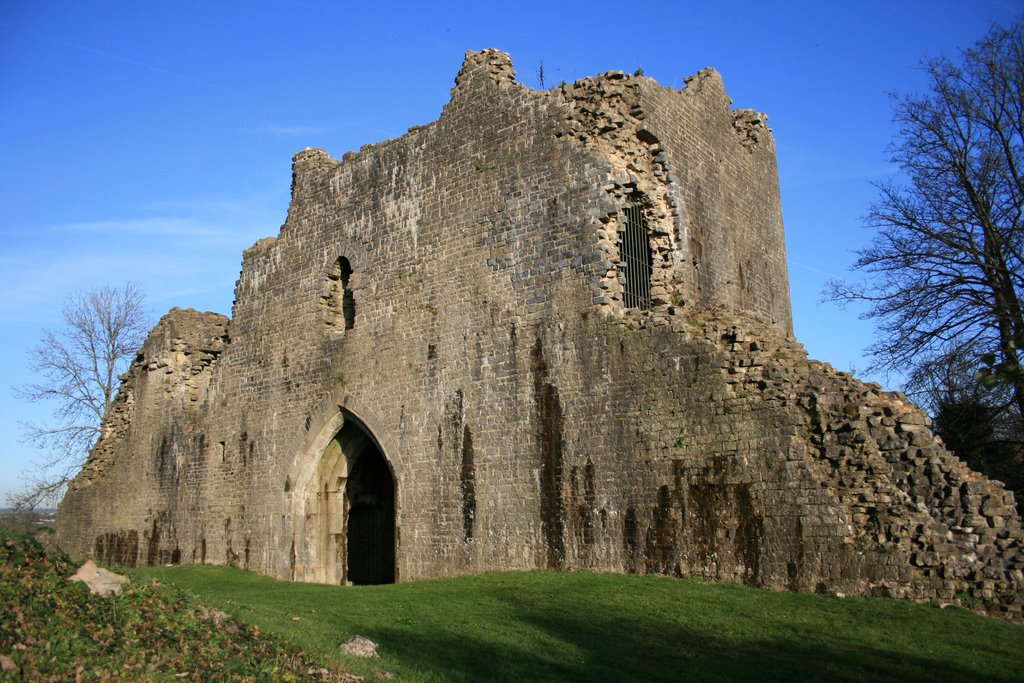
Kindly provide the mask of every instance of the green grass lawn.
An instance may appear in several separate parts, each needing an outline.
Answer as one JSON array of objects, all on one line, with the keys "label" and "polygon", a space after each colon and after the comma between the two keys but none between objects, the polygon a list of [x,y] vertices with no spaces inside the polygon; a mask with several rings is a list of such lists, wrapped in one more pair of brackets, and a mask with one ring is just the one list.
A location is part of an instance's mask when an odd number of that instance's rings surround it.
[{"label": "green grass lawn", "polygon": [[[978,616],[959,609],[941,609],[896,601],[770,592],[654,576],[540,572],[490,574],[386,586],[342,587],[287,583],[229,568],[197,566],[144,569],[138,573],[176,584],[209,605],[221,609],[316,656],[340,660],[347,670],[374,680],[388,671],[404,681],[917,681],[1024,681],[1024,627]],[[356,633],[379,643],[379,658],[361,660],[340,655],[337,648]]]}]

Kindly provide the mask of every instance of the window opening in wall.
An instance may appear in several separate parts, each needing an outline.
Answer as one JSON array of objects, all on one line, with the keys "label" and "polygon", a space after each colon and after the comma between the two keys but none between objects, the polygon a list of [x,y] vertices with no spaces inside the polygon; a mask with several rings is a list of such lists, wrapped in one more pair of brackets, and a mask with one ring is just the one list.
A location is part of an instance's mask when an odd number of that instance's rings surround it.
[{"label": "window opening in wall", "polygon": [[326,321],[329,328],[349,330],[354,329],[356,306],[350,283],[350,279],[353,271],[350,262],[346,257],[342,256],[337,259],[328,277],[328,283],[327,292],[324,297],[324,303],[326,307]]},{"label": "window opening in wall", "polygon": [[648,224],[641,205],[635,201],[625,207],[625,224],[619,233],[621,268],[624,282],[623,301],[625,307],[647,309],[651,307],[652,256],[648,232]]}]

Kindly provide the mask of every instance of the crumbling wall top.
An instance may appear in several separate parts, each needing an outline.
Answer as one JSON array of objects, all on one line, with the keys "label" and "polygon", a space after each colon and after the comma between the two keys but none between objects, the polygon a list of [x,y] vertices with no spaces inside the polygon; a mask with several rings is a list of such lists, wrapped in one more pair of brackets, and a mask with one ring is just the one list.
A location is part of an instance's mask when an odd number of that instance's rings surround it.
[{"label": "crumbling wall top", "polygon": [[480,51],[467,51],[463,64],[455,80],[454,96],[459,87],[466,84],[473,76],[478,74],[485,75],[497,83],[516,84],[516,76],[511,57],[508,53],[492,48],[488,48]]},{"label": "crumbling wall top", "polygon": [[720,73],[714,67],[707,67],[700,70],[695,74],[684,78],[685,89],[682,91],[692,95],[710,90],[717,93],[725,94],[724,83]]},{"label": "crumbling wall top", "polygon": [[229,320],[226,316],[212,312],[203,312],[192,309],[184,309],[175,307],[165,314],[150,333],[143,347],[144,353],[158,353],[165,350],[178,351],[211,351],[219,353],[226,343]]}]

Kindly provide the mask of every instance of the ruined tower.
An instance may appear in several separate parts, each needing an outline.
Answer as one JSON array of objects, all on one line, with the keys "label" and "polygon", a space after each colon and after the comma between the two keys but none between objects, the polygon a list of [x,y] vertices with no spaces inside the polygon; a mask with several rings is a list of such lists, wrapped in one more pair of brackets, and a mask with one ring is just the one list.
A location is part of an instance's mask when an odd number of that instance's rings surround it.
[{"label": "ruined tower", "polygon": [[544,568],[667,573],[762,586],[950,601],[969,595],[996,611],[1019,617],[1023,594],[1020,520],[1004,487],[969,470],[929,432],[927,418],[904,398],[810,360],[793,338],[774,142],[763,114],[731,109],[719,75],[709,68],[691,77],[682,91],[662,87],[649,78],[612,72],[543,92],[518,85],[507,54],[487,50],[468,54],[439,120],[336,160],[320,149],[300,152],[294,159],[292,200],[281,232],[246,249],[232,317],[174,309],[160,321],[141,350],[104,425],[103,435],[59,508],[58,540],[67,551],[129,565],[167,562],[233,564],[281,578],[334,583],[378,583],[492,570]]}]

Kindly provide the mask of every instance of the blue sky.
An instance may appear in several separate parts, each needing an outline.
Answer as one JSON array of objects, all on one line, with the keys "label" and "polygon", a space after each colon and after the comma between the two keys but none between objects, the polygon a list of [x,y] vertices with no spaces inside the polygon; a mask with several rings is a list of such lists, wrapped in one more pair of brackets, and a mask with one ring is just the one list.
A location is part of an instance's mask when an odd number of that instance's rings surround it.
[{"label": "blue sky", "polygon": [[372,3],[326,2],[61,2],[6,0],[0,6],[0,334],[0,505],[35,455],[20,439],[20,421],[45,420],[49,409],[12,398],[12,387],[31,381],[26,357],[44,327],[55,327],[66,294],[130,280],[139,282],[155,319],[174,305],[229,314],[244,247],[279,231],[289,198],[291,156],[306,147],[323,147],[336,157],[438,118],[466,50],[494,47],[510,52],[522,83],[536,88],[542,60],[549,85],[614,69],[643,71],[666,86],[682,87],[683,78],[709,65],[719,70],[735,106],[767,112],[777,143],[796,334],[813,356],[844,370],[863,369],[873,327],[854,311],[819,302],[826,279],[847,276],[856,249],[871,239],[861,220],[876,193],[871,183],[892,176],[885,149],[895,133],[887,93],[918,91],[925,85],[917,64],[924,55],[951,54],[981,38],[993,22],[1008,23],[1024,10],[1024,0],[805,2],[671,2]]}]

